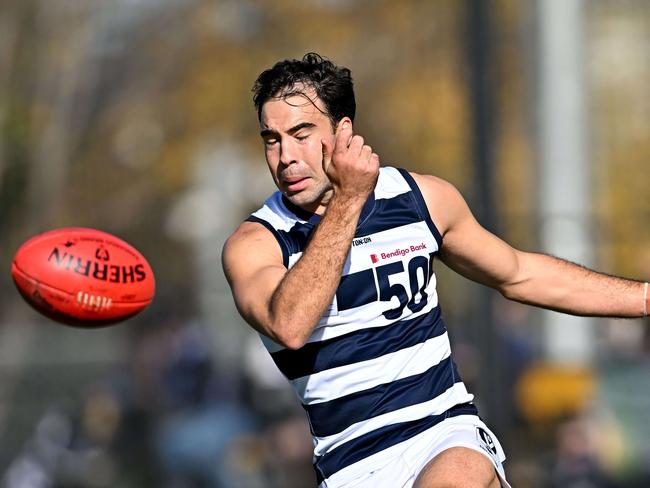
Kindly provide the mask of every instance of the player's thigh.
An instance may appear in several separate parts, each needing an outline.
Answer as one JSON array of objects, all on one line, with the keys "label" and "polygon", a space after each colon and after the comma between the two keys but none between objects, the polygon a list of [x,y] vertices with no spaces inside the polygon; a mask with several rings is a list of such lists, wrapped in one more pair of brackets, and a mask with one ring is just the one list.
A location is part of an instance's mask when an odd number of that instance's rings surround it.
[{"label": "player's thigh", "polygon": [[486,456],[472,449],[461,447],[453,447],[443,451],[430,460],[418,475],[412,488],[499,488],[501,485],[494,466]]}]

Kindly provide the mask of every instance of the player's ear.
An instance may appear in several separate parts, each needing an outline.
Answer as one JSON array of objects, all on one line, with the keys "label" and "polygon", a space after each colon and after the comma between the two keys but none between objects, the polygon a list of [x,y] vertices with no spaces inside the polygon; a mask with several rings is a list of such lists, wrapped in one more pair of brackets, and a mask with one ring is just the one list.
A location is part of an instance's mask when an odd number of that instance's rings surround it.
[{"label": "player's ear", "polygon": [[337,132],[343,129],[348,129],[352,130],[353,127],[351,118],[346,116],[339,120],[336,130]]}]

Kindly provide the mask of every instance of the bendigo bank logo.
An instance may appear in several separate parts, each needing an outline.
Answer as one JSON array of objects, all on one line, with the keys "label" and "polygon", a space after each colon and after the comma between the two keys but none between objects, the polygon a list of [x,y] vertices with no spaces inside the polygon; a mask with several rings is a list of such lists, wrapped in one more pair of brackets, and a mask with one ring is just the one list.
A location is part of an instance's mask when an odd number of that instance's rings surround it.
[{"label": "bendigo bank logo", "polygon": [[422,250],[427,249],[427,244],[423,242],[416,245],[411,245],[407,247],[403,248],[398,248],[392,251],[385,253],[374,254],[370,254],[371,261],[374,264],[382,260],[388,259],[396,257],[403,257],[409,253]]}]

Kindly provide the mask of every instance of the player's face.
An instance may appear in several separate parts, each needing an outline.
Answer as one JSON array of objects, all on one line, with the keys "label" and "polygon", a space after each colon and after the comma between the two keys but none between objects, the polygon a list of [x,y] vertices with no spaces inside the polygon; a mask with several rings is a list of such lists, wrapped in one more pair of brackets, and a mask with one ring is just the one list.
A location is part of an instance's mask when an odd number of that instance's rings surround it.
[{"label": "player's face", "polygon": [[322,213],[332,193],[332,186],[322,166],[322,147],[321,140],[326,139],[332,148],[334,141],[334,133],[329,119],[325,114],[324,104],[313,93],[307,92],[307,96],[299,95],[291,96],[285,99],[271,99],[262,106],[260,123],[261,127],[261,135],[264,142],[266,160],[277,187],[291,202],[306,210],[317,213]]}]

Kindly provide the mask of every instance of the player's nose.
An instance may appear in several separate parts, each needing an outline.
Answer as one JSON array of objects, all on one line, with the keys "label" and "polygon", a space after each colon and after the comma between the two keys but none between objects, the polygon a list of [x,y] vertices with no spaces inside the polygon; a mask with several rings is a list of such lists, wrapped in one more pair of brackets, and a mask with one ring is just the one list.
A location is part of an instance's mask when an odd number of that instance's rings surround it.
[{"label": "player's nose", "polygon": [[293,163],[297,162],[297,157],[295,147],[288,141],[283,141],[280,146],[280,163],[287,166]]}]

